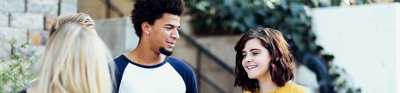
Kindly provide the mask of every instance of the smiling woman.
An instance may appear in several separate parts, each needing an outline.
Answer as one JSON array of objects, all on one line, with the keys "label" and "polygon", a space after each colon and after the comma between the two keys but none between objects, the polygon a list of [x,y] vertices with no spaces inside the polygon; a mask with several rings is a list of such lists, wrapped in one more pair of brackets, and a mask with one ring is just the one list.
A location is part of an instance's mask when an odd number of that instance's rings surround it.
[{"label": "smiling woman", "polygon": [[266,28],[264,29],[258,29],[249,31],[243,35],[237,43],[235,47],[236,54],[235,81],[235,86],[241,86],[245,93],[249,92],[253,92],[257,93],[259,92],[264,93],[268,92],[289,93],[306,93],[308,92],[305,88],[289,81],[293,79],[293,70],[292,63],[293,59],[292,55],[289,50],[288,44],[283,37],[281,33],[277,30]]}]

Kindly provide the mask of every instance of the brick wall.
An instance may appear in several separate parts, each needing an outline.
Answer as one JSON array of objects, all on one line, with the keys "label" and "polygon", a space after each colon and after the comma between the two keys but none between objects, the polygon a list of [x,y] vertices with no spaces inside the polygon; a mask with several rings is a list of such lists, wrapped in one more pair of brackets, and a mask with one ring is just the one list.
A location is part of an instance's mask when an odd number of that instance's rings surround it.
[{"label": "brick wall", "polygon": [[[48,40],[49,30],[56,17],[61,14],[74,13],[78,12],[77,8],[78,2],[77,0],[0,0],[0,58],[6,57],[10,55],[12,47],[16,48],[17,52],[22,53],[29,55],[37,55],[42,52],[47,40]],[[30,45],[26,47],[28,48],[22,49],[18,46],[29,41]],[[13,45],[9,43],[13,37],[19,41]]]}]

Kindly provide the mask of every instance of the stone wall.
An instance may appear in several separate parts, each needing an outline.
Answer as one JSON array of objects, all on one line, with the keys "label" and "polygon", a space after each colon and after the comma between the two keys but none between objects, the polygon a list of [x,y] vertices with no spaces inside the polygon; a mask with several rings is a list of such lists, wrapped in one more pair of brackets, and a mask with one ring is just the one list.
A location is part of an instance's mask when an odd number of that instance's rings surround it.
[{"label": "stone wall", "polygon": [[126,53],[134,49],[137,45],[139,41],[139,39],[137,35],[136,36],[135,31],[129,17],[124,17],[122,18],[114,18],[110,19],[98,20],[95,21],[96,25],[96,29],[99,36],[104,41],[106,45],[109,49],[113,57],[116,57],[124,53]]},{"label": "stone wall", "polygon": [[[0,0],[0,52],[0,58],[3,58],[9,56],[11,52],[11,48],[13,47],[17,49],[17,52],[24,53],[30,55],[36,55],[40,54],[43,50],[45,44],[48,38],[51,25],[57,16],[61,14],[73,13],[77,13],[77,0]],[[31,44],[25,49],[19,49],[19,45],[24,44],[23,43],[28,42]],[[13,45],[9,43],[14,37],[18,42]]]}]

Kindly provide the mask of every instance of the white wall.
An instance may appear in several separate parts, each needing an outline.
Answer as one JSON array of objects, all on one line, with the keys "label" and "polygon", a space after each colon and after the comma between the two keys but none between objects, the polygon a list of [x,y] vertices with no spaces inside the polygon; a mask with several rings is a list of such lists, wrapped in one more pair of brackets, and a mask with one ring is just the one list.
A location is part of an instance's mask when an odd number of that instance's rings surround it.
[{"label": "white wall", "polygon": [[400,3],[387,3],[385,4],[379,4],[345,7],[337,7],[313,9],[312,14],[312,23],[313,31],[315,31],[317,36],[317,43],[323,46],[325,51],[335,55],[334,63],[343,66],[352,77],[356,86],[361,86],[363,93],[400,93],[400,58],[399,60],[400,52]]}]

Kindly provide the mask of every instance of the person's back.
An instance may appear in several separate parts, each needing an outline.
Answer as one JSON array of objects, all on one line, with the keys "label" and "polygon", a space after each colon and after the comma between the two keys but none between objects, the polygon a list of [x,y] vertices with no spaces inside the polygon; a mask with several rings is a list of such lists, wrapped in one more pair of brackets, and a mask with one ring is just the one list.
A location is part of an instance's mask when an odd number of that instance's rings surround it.
[{"label": "person's back", "polygon": [[111,61],[111,57],[109,54],[108,50],[101,39],[86,26],[84,26],[81,24],[73,23],[69,23],[64,26],[60,27],[50,38],[46,45],[44,53],[41,58],[39,62],[35,67],[37,71],[38,80],[33,83],[31,87],[26,90],[26,92],[31,93],[112,93],[112,81],[109,69],[109,65]]},{"label": "person's back", "polygon": [[172,52],[174,45],[179,38],[179,34],[177,30],[180,28],[180,16],[183,11],[184,3],[182,0],[136,0],[132,14],[132,20],[136,33],[140,39],[137,48],[114,59],[117,66],[117,73],[116,77],[119,93],[193,93],[197,93],[197,86],[194,73],[191,67],[178,59],[170,56]]}]

